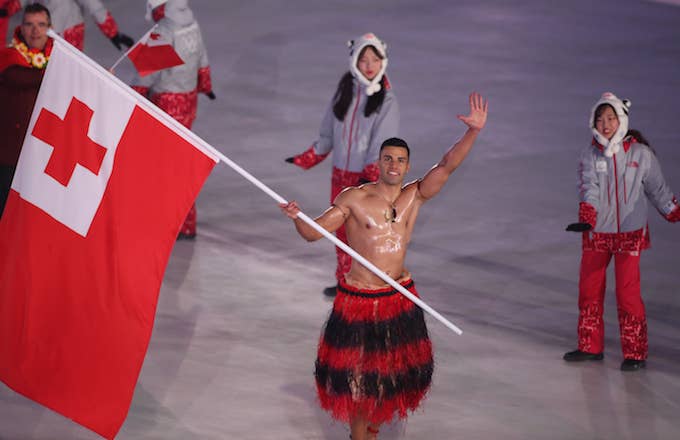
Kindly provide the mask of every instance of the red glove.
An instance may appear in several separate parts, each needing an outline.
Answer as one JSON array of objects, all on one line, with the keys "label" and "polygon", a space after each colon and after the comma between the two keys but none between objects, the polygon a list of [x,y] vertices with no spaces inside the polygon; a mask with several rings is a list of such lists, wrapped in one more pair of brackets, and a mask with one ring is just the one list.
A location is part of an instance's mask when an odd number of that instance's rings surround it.
[{"label": "red glove", "polygon": [[673,203],[676,207],[668,214],[664,217],[670,222],[676,222],[680,221],[680,206],[677,201],[675,197],[673,199]]},{"label": "red glove", "polygon": [[327,157],[329,153],[321,155],[317,154],[314,150],[314,146],[313,145],[304,152],[298,155],[291,157],[285,159],[286,162],[292,163],[306,170],[314,166],[322,161]]},{"label": "red glove", "polygon": [[591,205],[582,201],[579,206],[579,222],[575,223],[569,224],[566,229],[567,231],[578,232],[587,232],[594,229],[596,221],[597,215],[595,208]]},{"label": "red glove", "polygon": [[597,212],[595,208],[590,204],[582,201],[579,205],[579,223],[585,223],[589,224],[594,228],[596,224],[597,218]]}]

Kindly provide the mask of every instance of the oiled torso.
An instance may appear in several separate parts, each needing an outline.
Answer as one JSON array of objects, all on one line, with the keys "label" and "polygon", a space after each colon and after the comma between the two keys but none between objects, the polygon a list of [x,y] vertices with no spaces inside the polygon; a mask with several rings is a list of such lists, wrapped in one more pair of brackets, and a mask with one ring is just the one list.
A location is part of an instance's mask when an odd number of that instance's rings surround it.
[{"label": "oiled torso", "polygon": [[[350,216],[345,223],[349,246],[395,280],[408,276],[403,266],[416,217],[422,203],[417,193],[417,181],[402,188],[397,198],[392,203],[378,192],[375,185],[366,185],[350,190],[336,201],[336,205]],[[350,272],[346,276],[348,282],[358,287],[376,287],[386,285],[384,281],[357,262],[353,260]]]}]

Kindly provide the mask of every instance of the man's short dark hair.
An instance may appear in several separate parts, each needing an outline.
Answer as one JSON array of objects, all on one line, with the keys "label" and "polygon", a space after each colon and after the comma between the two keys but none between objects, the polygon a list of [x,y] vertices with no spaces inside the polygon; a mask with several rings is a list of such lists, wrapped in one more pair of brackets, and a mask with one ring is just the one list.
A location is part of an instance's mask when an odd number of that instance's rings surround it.
[{"label": "man's short dark hair", "polygon": [[23,15],[29,14],[33,14],[42,12],[46,13],[48,20],[48,22],[51,26],[51,15],[49,9],[43,5],[39,3],[31,3],[26,6],[23,11]]},{"label": "man's short dark hair", "polygon": [[381,151],[386,147],[398,147],[405,148],[407,152],[407,157],[411,158],[410,157],[410,149],[408,145],[405,140],[395,137],[393,137],[386,140],[381,144],[380,151]]}]

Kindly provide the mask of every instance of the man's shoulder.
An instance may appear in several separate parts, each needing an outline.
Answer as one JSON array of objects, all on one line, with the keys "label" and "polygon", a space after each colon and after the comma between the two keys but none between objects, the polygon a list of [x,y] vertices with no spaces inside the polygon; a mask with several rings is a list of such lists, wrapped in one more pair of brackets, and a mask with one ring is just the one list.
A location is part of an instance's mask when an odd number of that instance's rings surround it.
[{"label": "man's shoulder", "polygon": [[348,187],[342,190],[338,197],[344,200],[349,201],[354,201],[358,199],[366,197],[369,194],[370,190],[369,186],[374,186],[374,183],[369,183],[358,186]]},{"label": "man's shoulder", "polygon": [[414,196],[418,194],[419,186],[422,180],[421,178],[414,180],[403,185],[402,188],[402,196]]}]

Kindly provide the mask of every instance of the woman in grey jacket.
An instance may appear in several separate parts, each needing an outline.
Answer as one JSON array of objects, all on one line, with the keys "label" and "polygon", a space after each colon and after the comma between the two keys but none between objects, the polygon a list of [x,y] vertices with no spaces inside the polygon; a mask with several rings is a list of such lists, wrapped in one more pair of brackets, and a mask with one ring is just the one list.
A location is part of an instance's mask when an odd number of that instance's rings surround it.
[{"label": "woman in grey jacket", "polygon": [[640,251],[649,247],[649,234],[647,222],[647,199],[670,222],[680,221],[680,205],[666,184],[654,152],[638,131],[628,129],[628,110],[631,103],[627,100],[621,100],[611,93],[604,93],[592,110],[590,124],[594,137],[591,144],[582,152],[579,164],[579,189],[580,193],[579,222],[568,226],[567,230],[583,232],[583,240],[579,287],[578,349],[564,354],[565,361],[603,360],[603,340],[604,334],[603,311],[607,267],[613,255],[615,263],[616,293],[621,342],[624,360],[621,365],[622,371],[634,371],[645,367],[648,352],[647,327],[644,305],[640,293],[640,272],[639,267]]},{"label": "woman in grey jacket", "polygon": [[[370,32],[355,40],[350,41],[349,71],[341,79],[321,124],[319,138],[305,152],[285,160],[307,170],[322,161],[332,152],[333,169],[330,200],[332,204],[337,195],[346,188],[377,180],[379,173],[377,163],[380,147],[383,141],[398,135],[399,114],[397,102],[385,73],[388,62],[386,44]],[[336,278],[339,282],[350,269],[351,257],[340,249],[336,248],[337,260]],[[346,243],[345,231],[343,227],[335,232],[339,239]],[[335,296],[336,286],[325,288],[323,293],[329,296]]]}]

